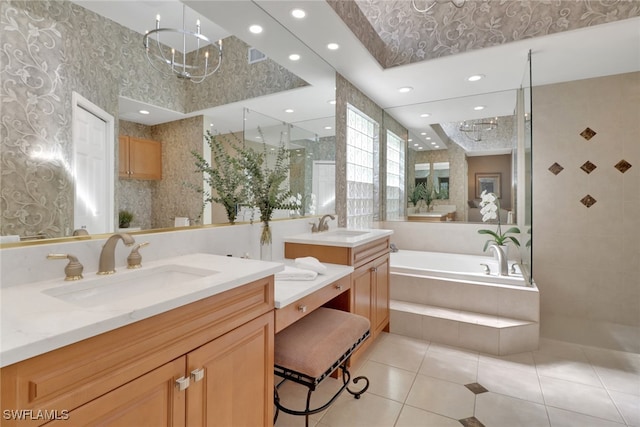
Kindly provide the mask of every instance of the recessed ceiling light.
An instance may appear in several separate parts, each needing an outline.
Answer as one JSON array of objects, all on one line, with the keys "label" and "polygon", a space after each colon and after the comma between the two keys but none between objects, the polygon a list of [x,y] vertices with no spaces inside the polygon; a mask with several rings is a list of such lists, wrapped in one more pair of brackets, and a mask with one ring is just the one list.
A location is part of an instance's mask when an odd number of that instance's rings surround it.
[{"label": "recessed ceiling light", "polygon": [[435,145],[434,148],[440,148],[439,145]]},{"label": "recessed ceiling light", "polygon": [[255,136],[255,139],[261,139],[261,136]]},{"label": "recessed ceiling light", "polygon": [[428,136],[424,138],[427,140],[431,140],[431,137]]},{"label": "recessed ceiling light", "polygon": [[294,18],[301,19],[305,17],[306,16],[306,12],[304,10],[296,8],[296,9],[291,10],[291,14]]},{"label": "recessed ceiling light", "polygon": [[402,87],[397,90],[401,93],[407,93],[413,90],[413,89],[414,88],[406,86],[408,87]]},{"label": "recessed ceiling light", "polygon": [[251,25],[249,28],[249,30],[251,33],[258,34],[262,32],[263,30],[263,28],[259,25]]},{"label": "recessed ceiling light", "polygon": [[336,43],[332,43],[334,42],[327,44],[327,48],[331,50],[335,50],[339,49],[339,45]]},{"label": "recessed ceiling light", "polygon": [[421,132],[421,135],[424,136],[426,135],[426,132]]},{"label": "recessed ceiling light", "polygon": [[325,130],[329,130],[333,128],[330,126],[325,126],[324,128]]},{"label": "recessed ceiling light", "polygon": [[139,113],[145,115],[151,114],[150,113],[150,112],[146,110],[139,110]]},{"label": "recessed ceiling light", "polygon": [[284,112],[289,113],[293,113],[294,111],[295,110],[288,108],[290,109],[285,109]]},{"label": "recessed ceiling light", "polygon": [[438,143],[435,142],[431,142],[431,145],[435,145]]},{"label": "recessed ceiling light", "polygon": [[419,145],[418,150],[422,150],[423,148],[424,147],[420,146]]},{"label": "recessed ceiling light", "polygon": [[473,82],[478,81],[484,78],[485,76],[482,74],[475,74],[477,75],[472,75],[467,78],[468,81]]},{"label": "recessed ceiling light", "polygon": [[430,117],[430,114],[428,113],[424,113],[419,116],[425,118],[427,117]]},{"label": "recessed ceiling light", "polygon": [[334,105],[336,104],[336,100],[331,100],[327,101],[329,104]]},{"label": "recessed ceiling light", "polygon": [[414,146],[416,146],[416,147],[420,145],[417,143],[415,143]]},{"label": "recessed ceiling light", "polygon": [[479,111],[484,109],[486,107],[482,105],[480,105],[475,107],[474,106],[474,110]]},{"label": "recessed ceiling light", "polygon": [[292,54],[288,56],[291,61],[298,61],[300,59],[300,55],[298,54]]},{"label": "recessed ceiling light", "polygon": [[410,138],[409,137],[408,142],[412,142],[412,139]]}]

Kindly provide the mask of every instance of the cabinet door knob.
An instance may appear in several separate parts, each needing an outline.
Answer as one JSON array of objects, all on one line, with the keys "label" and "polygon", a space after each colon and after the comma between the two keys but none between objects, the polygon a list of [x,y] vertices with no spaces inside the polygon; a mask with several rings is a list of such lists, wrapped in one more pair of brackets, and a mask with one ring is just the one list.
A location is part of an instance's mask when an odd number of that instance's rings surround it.
[{"label": "cabinet door knob", "polygon": [[182,391],[188,388],[190,383],[190,382],[189,378],[181,377],[175,381],[176,388],[180,391]]},{"label": "cabinet door knob", "polygon": [[190,379],[194,381],[192,382],[197,382],[203,379],[204,377],[204,369],[202,368],[200,369],[198,369],[191,371],[190,375]]},{"label": "cabinet door knob", "polygon": [[337,285],[336,284],[335,289],[340,290],[344,289],[343,288],[343,286],[341,285]]},{"label": "cabinet door knob", "polygon": [[298,311],[302,313],[306,313],[307,309],[307,306],[305,305],[299,305],[298,307]]},{"label": "cabinet door knob", "polygon": [[375,267],[371,267],[370,271],[373,272],[377,272],[377,268]]}]

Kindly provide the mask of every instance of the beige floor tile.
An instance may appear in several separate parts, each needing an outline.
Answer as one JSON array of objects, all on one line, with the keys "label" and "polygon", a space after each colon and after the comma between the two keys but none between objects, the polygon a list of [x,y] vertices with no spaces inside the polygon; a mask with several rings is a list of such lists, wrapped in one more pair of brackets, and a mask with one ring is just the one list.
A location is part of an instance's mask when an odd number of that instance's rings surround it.
[{"label": "beige floor tile", "polygon": [[558,379],[546,377],[540,377],[541,385],[544,399],[546,405],[584,414],[617,422],[622,423],[623,421],[617,409],[613,403],[606,390],[600,388]]},{"label": "beige floor tile", "polygon": [[[283,405],[292,410],[305,410],[306,402],[308,388],[290,381],[286,381],[277,389]],[[327,378],[319,385],[317,390],[312,393],[311,406],[312,409],[324,405],[335,393],[340,387],[342,382],[332,378]],[[297,416],[288,414],[281,411],[275,427],[304,426],[304,416]],[[310,416],[310,420],[317,422],[324,414],[327,410]]]},{"label": "beige floor tile", "polygon": [[320,421],[324,425],[331,427],[390,427],[394,425],[402,408],[402,404],[389,399],[386,399],[370,393],[365,393],[358,399],[354,399],[352,395],[346,394],[342,395],[327,411]]},{"label": "beige floor tile", "polygon": [[526,372],[533,375],[537,375],[534,358],[531,352],[524,352],[511,355],[502,356],[483,354],[478,355],[480,364],[490,364],[502,367],[508,369],[517,369],[520,371]]},{"label": "beige floor tile", "polygon": [[539,349],[533,352],[534,358],[536,354],[545,354],[554,355],[565,359],[587,363],[589,362],[581,346],[577,344],[570,343],[544,338],[540,338],[539,343]]},{"label": "beige floor tile", "polygon": [[596,387],[603,387],[602,383],[591,364],[587,362],[568,360],[552,354],[536,353],[533,355],[536,365],[538,375],[548,377],[566,380]]},{"label": "beige floor tile", "polygon": [[502,366],[498,364],[486,363],[481,362],[478,369],[478,383],[491,392],[526,400],[537,403],[544,404],[543,398],[538,376],[534,373],[509,366]]},{"label": "beige floor tile", "polygon": [[417,372],[421,364],[428,347],[430,343],[415,339],[398,335],[387,334],[382,337],[380,341],[376,343],[369,356],[369,360],[407,370],[413,372]]},{"label": "beige floor tile", "polygon": [[422,375],[418,375],[412,387],[405,404],[451,418],[458,419],[467,418],[473,416],[475,397],[473,393],[464,386],[450,382],[428,377]]},{"label": "beige floor tile", "polygon": [[428,376],[441,379],[463,385],[476,382],[478,369],[478,361],[467,358],[455,356],[444,353],[429,351],[423,360],[419,373]]},{"label": "beige floor tile", "polygon": [[370,380],[370,385],[367,393],[372,393],[376,395],[404,403],[415,378],[416,374],[412,372],[370,360],[362,367],[358,370],[354,376],[364,375]]},{"label": "beige floor tile", "polygon": [[429,352],[435,352],[469,359],[474,360],[479,360],[479,353],[475,351],[449,345],[437,343],[432,343],[429,347]]},{"label": "beige floor tile", "polygon": [[547,411],[551,422],[551,427],[574,427],[578,426],[585,427],[620,427],[625,425],[611,421],[593,417],[586,415],[561,409],[551,407],[547,407]]},{"label": "beige floor tile", "polygon": [[475,417],[487,427],[544,427],[550,425],[548,419],[546,409],[543,405],[489,392],[478,395],[476,401]]},{"label": "beige floor tile", "polygon": [[618,368],[611,368],[598,366],[594,366],[595,371],[604,385],[608,390],[617,391],[640,396],[640,373],[631,372]]},{"label": "beige floor tile", "polygon": [[406,404],[403,408],[397,421],[394,427],[415,427],[420,426],[443,427],[460,427],[461,425],[459,421],[417,408],[407,405]]},{"label": "beige floor tile", "polygon": [[613,391],[609,392],[615,404],[622,415],[626,423],[629,425],[640,427],[640,396],[618,392]]}]

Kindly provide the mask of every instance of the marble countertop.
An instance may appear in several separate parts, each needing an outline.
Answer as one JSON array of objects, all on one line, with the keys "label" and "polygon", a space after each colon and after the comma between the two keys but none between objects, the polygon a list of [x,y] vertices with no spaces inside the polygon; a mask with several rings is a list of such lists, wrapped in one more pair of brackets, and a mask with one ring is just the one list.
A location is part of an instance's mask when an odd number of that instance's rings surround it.
[{"label": "marble countertop", "polygon": [[354,229],[339,228],[328,231],[313,233],[310,232],[291,236],[287,236],[283,238],[283,242],[294,243],[323,245],[328,246],[351,247],[355,247],[393,234],[393,230],[377,229]]},{"label": "marble countertop", "polygon": [[[0,356],[0,368],[129,324],[220,293],[276,273],[284,268],[282,263],[259,261],[197,253],[145,263],[141,269],[131,270],[122,267],[112,276],[97,276],[93,273],[85,274],[85,279],[74,282],[65,282],[63,278],[0,289],[1,317]],[[101,303],[99,298],[94,298],[92,304],[85,306],[80,302],[68,301],[54,296],[66,287],[84,283],[99,285],[100,278],[127,278],[167,266],[176,266],[211,271],[216,273],[182,283],[178,286],[164,285],[122,298],[113,299],[109,302]]]},{"label": "marble countertop", "polygon": [[[283,308],[292,303],[322,288],[327,285],[340,279],[350,274],[353,270],[352,266],[323,263],[327,268],[326,274],[318,274],[315,280],[305,281],[293,281],[275,280],[275,307],[278,309]],[[285,265],[295,266],[294,260],[287,259],[283,261]]]}]

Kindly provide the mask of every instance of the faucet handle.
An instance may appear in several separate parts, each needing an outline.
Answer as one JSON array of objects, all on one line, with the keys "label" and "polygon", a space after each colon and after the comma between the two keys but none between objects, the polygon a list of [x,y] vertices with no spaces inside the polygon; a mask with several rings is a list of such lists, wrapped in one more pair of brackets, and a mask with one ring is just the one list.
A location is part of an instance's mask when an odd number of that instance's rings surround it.
[{"label": "faucet handle", "polygon": [[484,266],[484,272],[486,275],[490,275],[491,274],[489,265],[485,263],[480,263],[481,266]]},{"label": "faucet handle", "polygon": [[311,225],[312,225],[311,230],[312,233],[317,233],[319,231],[318,228],[317,224],[313,222],[308,223]]},{"label": "faucet handle", "polygon": [[141,266],[142,257],[138,251],[142,247],[149,245],[149,242],[145,242],[137,245],[132,249],[127,259],[127,269],[133,269],[140,268]]},{"label": "faucet handle", "polygon": [[65,272],[65,281],[73,281],[82,279],[83,266],[76,257],[70,254],[52,254],[47,254],[47,259],[68,259],[69,261],[64,270]]}]

